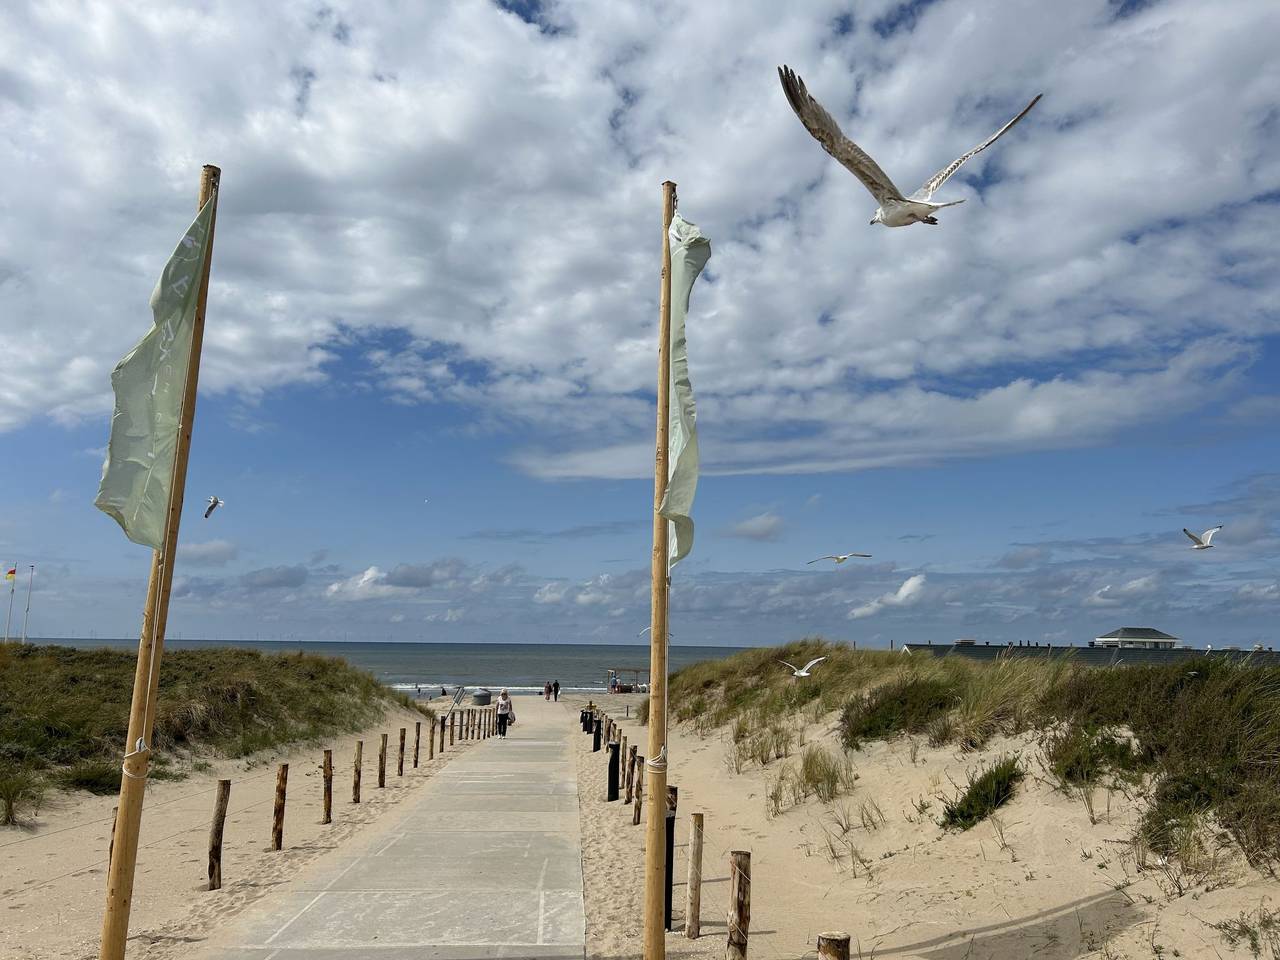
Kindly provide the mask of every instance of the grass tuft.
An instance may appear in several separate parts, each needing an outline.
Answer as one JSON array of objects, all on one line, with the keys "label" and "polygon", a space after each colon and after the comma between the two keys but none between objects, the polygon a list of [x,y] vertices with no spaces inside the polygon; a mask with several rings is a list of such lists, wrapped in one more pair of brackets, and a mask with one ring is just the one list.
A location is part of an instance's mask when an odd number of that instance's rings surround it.
[{"label": "grass tuft", "polygon": [[0,761],[0,825],[12,826],[38,814],[45,795],[46,786],[43,777],[33,770],[19,767],[8,762]]},{"label": "grass tuft", "polygon": [[981,773],[969,776],[967,788],[954,799],[945,803],[941,825],[947,828],[968,830],[986,818],[1012,798],[1016,784],[1023,778],[1023,772],[1019,765],[1017,756],[1006,756]]},{"label": "grass tuft", "polygon": [[857,749],[867,740],[887,739],[906,733],[920,733],[926,731],[930,724],[953,707],[956,700],[956,684],[944,678],[907,675],[849,700],[841,714],[840,725],[842,742],[847,749]]}]

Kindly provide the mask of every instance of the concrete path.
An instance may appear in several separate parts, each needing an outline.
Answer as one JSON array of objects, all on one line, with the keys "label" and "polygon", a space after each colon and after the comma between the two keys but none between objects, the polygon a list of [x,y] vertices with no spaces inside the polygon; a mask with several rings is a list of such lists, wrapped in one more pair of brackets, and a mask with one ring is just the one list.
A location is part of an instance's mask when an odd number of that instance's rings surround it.
[{"label": "concrete path", "polygon": [[555,960],[584,957],[585,931],[577,782],[568,736],[572,728],[563,706],[524,696],[516,700],[518,722],[505,741],[493,737],[446,765],[397,819],[359,842],[359,848],[333,855],[254,906],[217,936],[211,956],[221,960],[481,960],[486,957]]}]

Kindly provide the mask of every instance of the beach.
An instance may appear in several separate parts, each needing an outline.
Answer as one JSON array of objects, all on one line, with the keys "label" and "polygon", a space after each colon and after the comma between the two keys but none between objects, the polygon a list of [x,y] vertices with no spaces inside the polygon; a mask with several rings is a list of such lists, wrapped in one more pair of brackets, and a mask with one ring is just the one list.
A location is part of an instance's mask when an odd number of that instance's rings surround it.
[{"label": "beach", "polygon": [[[745,767],[737,773],[726,762],[727,730],[700,735],[673,723],[670,741],[669,783],[679,788],[675,861],[674,930],[666,938],[671,956],[724,956],[730,850],[751,851],[750,955],[765,958],[814,956],[816,936],[828,930],[844,931],[852,936],[851,955],[939,960],[1004,960],[1092,958],[1271,956],[1264,933],[1259,954],[1252,953],[1247,934],[1231,944],[1230,932],[1240,917],[1256,927],[1280,901],[1280,882],[1251,866],[1225,841],[1196,865],[1175,864],[1136,847],[1131,840],[1140,810],[1138,797],[1118,790],[1094,790],[1091,813],[1080,796],[1067,796],[1041,771],[1033,736],[999,737],[981,750],[961,754],[953,747],[931,747],[919,736],[874,743],[853,754],[855,788],[830,804],[810,798],[773,817],[766,812],[766,795],[776,768]],[[643,824],[633,827],[630,806],[605,802],[606,752],[591,753],[591,736],[578,735],[576,745],[580,776],[589,958],[639,958],[642,927]],[[1020,755],[1028,772],[1015,797],[996,817],[963,832],[943,830],[935,822],[942,803],[970,773],[1011,752]],[[690,942],[683,937],[690,813],[705,814],[701,938]],[[643,697],[624,695],[592,698],[645,753],[648,728],[623,718]],[[805,741],[835,743],[833,714],[806,726]],[[570,725],[587,697],[567,701]]]},{"label": "beach", "polygon": [[[215,761],[179,782],[153,781],[147,786],[130,929],[130,958],[165,958],[185,955],[213,931],[283,883],[306,864],[327,853],[340,850],[406,801],[451,758],[470,748],[465,741],[446,749],[445,757],[428,763],[427,720],[419,714],[394,706],[380,722],[354,734],[236,760]],[[74,960],[97,955],[115,796],[99,796],[78,792],[50,794],[34,826],[0,830],[0,954],[6,960]],[[232,779],[223,847],[223,888],[207,891],[207,847],[217,779]],[[277,766],[290,764],[282,851],[270,850]],[[334,766],[332,824],[322,824],[322,751],[332,749]],[[361,804],[352,804],[352,767],[356,740],[363,740]],[[377,787],[378,749],[381,733],[389,734],[386,788]],[[408,731],[404,777],[396,776],[399,728]],[[419,768],[411,767],[415,723],[423,722]]]}]

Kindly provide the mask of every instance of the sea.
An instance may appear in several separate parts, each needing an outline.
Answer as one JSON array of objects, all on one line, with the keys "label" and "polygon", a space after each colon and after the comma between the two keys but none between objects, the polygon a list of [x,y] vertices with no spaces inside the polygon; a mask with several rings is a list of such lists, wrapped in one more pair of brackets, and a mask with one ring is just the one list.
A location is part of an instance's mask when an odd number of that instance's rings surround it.
[{"label": "sea", "polygon": [[[300,650],[319,655],[340,657],[396,689],[410,693],[438,694],[441,687],[452,693],[457,687],[507,688],[512,694],[541,693],[544,683],[558,680],[563,690],[574,692],[604,692],[609,669],[623,670],[621,680],[629,682],[635,669],[647,672],[649,664],[649,645],[625,645],[482,643],[358,642],[293,642],[287,641],[166,639],[165,649],[253,648],[268,653],[295,653]],[[670,672],[698,662],[724,658],[742,648],[672,645],[667,653]],[[39,639],[32,642],[86,648],[106,648],[137,651],[137,639]]]}]

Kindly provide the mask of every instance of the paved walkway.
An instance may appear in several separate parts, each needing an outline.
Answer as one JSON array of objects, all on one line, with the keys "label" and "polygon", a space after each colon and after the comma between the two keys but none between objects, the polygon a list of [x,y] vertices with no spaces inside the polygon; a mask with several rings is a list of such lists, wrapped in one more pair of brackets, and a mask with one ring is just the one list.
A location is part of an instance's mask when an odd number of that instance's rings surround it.
[{"label": "paved walkway", "polygon": [[518,723],[504,742],[494,737],[447,764],[395,820],[359,842],[360,848],[331,856],[255,906],[217,937],[217,960],[409,960],[482,960],[486,958],[560,959],[584,957],[585,931],[577,782],[567,736],[572,728],[562,706],[536,698],[517,698]]}]

